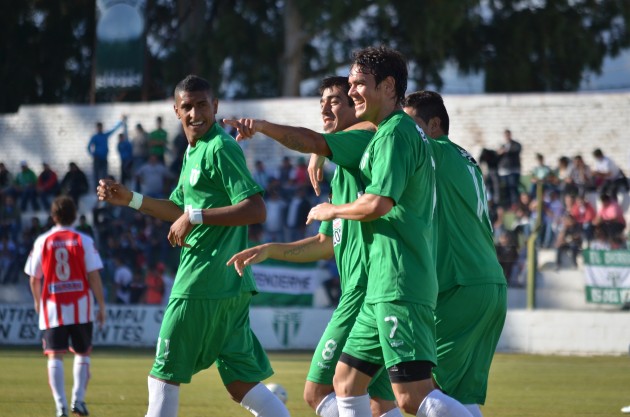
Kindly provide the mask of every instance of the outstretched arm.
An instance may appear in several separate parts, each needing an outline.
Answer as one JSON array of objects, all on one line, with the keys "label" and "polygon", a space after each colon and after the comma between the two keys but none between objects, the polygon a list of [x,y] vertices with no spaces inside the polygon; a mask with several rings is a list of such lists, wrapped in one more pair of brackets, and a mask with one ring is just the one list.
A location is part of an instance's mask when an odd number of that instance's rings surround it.
[{"label": "outstretched arm", "polygon": [[322,134],[305,128],[275,124],[264,120],[242,118],[240,119],[223,119],[224,123],[237,129],[238,133],[236,140],[241,140],[250,139],[254,134],[259,132],[275,140],[287,148],[303,153],[314,153],[323,156],[327,156],[331,155],[331,151],[326,142]]},{"label": "outstretched arm", "polygon": [[[137,209],[143,213],[169,222],[173,222],[179,218],[183,212],[176,204],[169,200],[155,199],[147,196],[143,196],[141,205]],[[97,196],[100,201],[104,201],[117,206],[128,206],[131,201],[133,196],[133,192],[129,190],[123,185],[115,182],[111,180],[101,179],[97,188]]]},{"label": "outstretched arm", "polygon": [[319,233],[319,234],[302,240],[289,243],[268,243],[250,248],[236,254],[227,262],[228,266],[233,265],[238,273],[242,276],[244,268],[249,265],[260,263],[268,259],[273,259],[291,262],[311,262],[332,257],[334,253],[333,250],[332,238],[326,235]]}]

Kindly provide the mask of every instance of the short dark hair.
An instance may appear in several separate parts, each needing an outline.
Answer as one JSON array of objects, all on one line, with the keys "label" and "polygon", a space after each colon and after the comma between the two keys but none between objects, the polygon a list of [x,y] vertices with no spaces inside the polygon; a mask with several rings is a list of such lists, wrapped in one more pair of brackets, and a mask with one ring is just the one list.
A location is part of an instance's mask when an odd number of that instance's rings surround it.
[{"label": "short dark hair", "polygon": [[601,149],[598,148],[593,151],[593,156],[599,158],[599,157],[603,157],[603,151],[602,153]]},{"label": "short dark hair", "polygon": [[174,92],[175,97],[176,97],[183,92],[192,92],[205,91],[209,92],[210,96],[213,96],[213,92],[209,82],[203,78],[192,74],[187,76],[176,85]]},{"label": "short dark hair", "polygon": [[440,121],[440,125],[443,131],[447,134],[449,132],[450,120],[441,95],[439,93],[432,91],[418,91],[408,95],[403,102],[403,107],[412,107],[416,112],[416,116],[418,117],[428,124],[429,120],[434,117],[438,117]]},{"label": "short dark hair", "polygon": [[63,195],[54,199],[51,206],[51,215],[56,222],[60,224],[65,226],[69,226],[73,224],[76,219],[76,206],[72,198],[68,196]]},{"label": "short dark hair", "polygon": [[368,47],[354,52],[353,57],[353,66],[358,66],[361,73],[374,75],[376,84],[380,84],[386,77],[393,76],[395,83],[395,90],[398,104],[402,103],[406,93],[408,76],[407,61],[405,57],[399,52],[386,46],[381,46],[377,47]]},{"label": "short dark hair", "polygon": [[347,97],[349,106],[354,108],[354,101],[348,95],[350,87],[348,81],[348,77],[338,76],[330,76],[324,78],[321,82],[318,91],[320,95],[323,94],[324,90],[329,89],[336,87],[340,88],[345,94]]}]

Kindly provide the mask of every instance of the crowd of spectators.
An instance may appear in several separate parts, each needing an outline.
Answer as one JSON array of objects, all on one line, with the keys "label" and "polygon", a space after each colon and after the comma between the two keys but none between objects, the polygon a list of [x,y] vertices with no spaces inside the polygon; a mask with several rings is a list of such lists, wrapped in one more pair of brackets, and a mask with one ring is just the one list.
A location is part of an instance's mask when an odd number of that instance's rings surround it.
[{"label": "crowd of spectators", "polygon": [[[14,175],[0,161],[0,284],[13,284],[23,278],[22,268],[36,237],[54,225],[47,212],[52,199],[59,194],[70,195],[79,208],[80,216],[76,228],[93,237],[104,261],[103,279],[109,301],[122,304],[161,304],[167,300],[179,259],[179,248],[171,248],[166,238],[170,225],[129,208],[115,207],[84,197],[95,185],[98,178],[108,177],[121,181],[130,188],[155,198],[168,198],[176,183],[188,142],[181,131],[170,140],[160,117],[156,118],[155,129],[147,132],[141,123],[137,123],[130,136],[127,127],[127,119],[124,115],[112,129],[104,132],[102,123],[96,123],[96,131],[87,143],[87,151],[93,159],[93,175],[89,178],[74,161],[69,163],[67,172],[60,178],[46,161],[37,175],[25,160],[20,163],[20,172]],[[256,161],[252,175],[265,191],[268,217],[266,223],[252,227],[252,239],[256,242],[300,240],[308,234],[317,234],[317,226],[313,225],[307,231],[306,220],[309,209],[318,202],[310,186],[305,159],[285,157],[277,168],[267,169],[262,161]],[[107,139],[119,129],[117,149],[121,169],[119,173],[109,173]]]},{"label": "crowd of spectators", "polygon": [[[520,172],[520,157],[521,147],[506,129],[506,144],[498,151],[484,149],[479,157],[484,172],[488,194],[488,206],[493,225],[497,254],[509,285],[524,286],[524,276],[527,253],[527,241],[534,231],[537,235],[535,243],[538,248],[550,248],[556,251],[555,269],[577,267],[579,254],[585,249],[611,250],[616,249],[627,249],[626,222],[621,204],[622,199],[627,199],[630,188],[628,180],[617,164],[599,149],[592,150],[593,166],[589,166],[580,153],[571,157],[563,156],[558,159],[556,168],[546,165],[544,155],[537,153],[535,157],[537,163],[526,176]],[[515,180],[517,200],[514,200],[514,186]]]},{"label": "crowd of spectators", "polygon": [[[101,155],[108,153],[102,149],[102,136],[107,137],[119,129],[117,148],[121,169],[117,176],[107,171],[107,164],[94,158],[94,176],[91,180],[73,161],[61,180],[46,161],[37,175],[25,160],[20,163],[20,171],[13,176],[0,161],[0,283],[16,283],[22,276],[22,267],[36,237],[54,225],[47,212],[51,199],[58,194],[71,195],[82,214],[76,228],[94,237],[105,264],[103,276],[110,302],[161,304],[167,300],[179,259],[179,249],[170,247],[166,238],[170,225],[128,208],[113,207],[96,201],[94,207],[81,207],[82,198],[100,176],[108,176],[121,181],[131,188],[156,198],[168,198],[177,180],[187,145],[186,139],[181,131],[170,140],[160,117],[156,118],[154,130],[147,132],[140,122],[136,124],[132,134],[128,135],[127,118],[123,116],[120,122],[106,133],[98,122],[96,132],[89,140],[88,151],[94,157],[98,142]],[[521,171],[521,144],[506,130],[504,144],[497,150],[483,149],[479,159],[485,177],[489,212],[493,225],[497,254],[509,285],[523,285],[527,243],[530,235],[536,230],[538,247],[556,249],[558,267],[576,265],[582,249],[621,249],[627,247],[626,224],[618,199],[628,193],[628,180],[615,162],[596,148],[592,154],[594,162],[590,167],[580,155],[559,158],[555,167],[547,166],[543,154],[536,154],[536,165],[525,176]],[[250,226],[251,243],[294,241],[318,233],[318,224],[306,226],[306,219],[310,208],[329,196],[328,180],[321,185],[322,197],[316,197],[311,189],[305,158],[285,156],[277,167],[267,168],[263,160],[256,160],[252,172],[253,178],[265,191],[267,218],[265,224]],[[335,262],[331,261],[323,266],[329,270],[330,280],[324,283],[330,299],[336,303],[339,288]],[[536,219],[541,206],[541,220]]]}]

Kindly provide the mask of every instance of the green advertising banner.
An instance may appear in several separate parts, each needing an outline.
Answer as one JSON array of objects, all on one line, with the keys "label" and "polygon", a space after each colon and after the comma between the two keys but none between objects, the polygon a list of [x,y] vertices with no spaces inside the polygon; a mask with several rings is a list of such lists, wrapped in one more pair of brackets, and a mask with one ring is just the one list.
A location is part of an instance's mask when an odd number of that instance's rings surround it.
[{"label": "green advertising banner", "polygon": [[119,90],[138,88],[142,86],[144,59],[144,29],[145,23],[143,14],[144,0],[97,0],[97,31],[95,89],[101,91],[110,89]]},{"label": "green advertising banner", "polygon": [[622,304],[630,302],[630,250],[585,250],[583,254],[585,266],[586,294],[586,298],[587,302],[603,304]]}]

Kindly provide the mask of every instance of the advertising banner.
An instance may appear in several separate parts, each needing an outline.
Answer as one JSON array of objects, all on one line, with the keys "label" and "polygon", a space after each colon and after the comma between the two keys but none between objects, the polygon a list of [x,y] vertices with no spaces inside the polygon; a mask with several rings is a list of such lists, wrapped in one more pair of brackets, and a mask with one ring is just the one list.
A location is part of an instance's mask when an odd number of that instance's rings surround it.
[{"label": "advertising banner", "polygon": [[321,284],[322,280],[326,278],[326,272],[320,268],[315,267],[301,268],[293,266],[273,265],[264,265],[258,264],[252,266],[252,270],[259,292],[252,300],[252,305],[263,306],[313,306],[313,295],[317,289]]},{"label": "advertising banner", "polygon": [[[250,312],[250,321],[253,330],[265,349],[284,350],[314,349],[332,314],[333,309],[289,308],[252,308]],[[101,328],[95,324],[93,342],[97,346],[155,347],[165,307],[141,306],[113,306],[107,308],[106,324]],[[41,336],[38,327],[38,317],[31,304],[0,304],[0,345],[41,345]]]},{"label": "advertising banner", "polygon": [[144,34],[145,21],[143,13],[144,0],[97,0],[97,24],[96,43],[96,69],[95,84],[96,90],[141,88],[142,83],[144,60],[144,49],[145,45]]},{"label": "advertising banner", "polygon": [[630,302],[630,250],[584,250],[583,255],[585,266],[585,282],[586,298],[588,302],[604,304],[622,304]]}]

